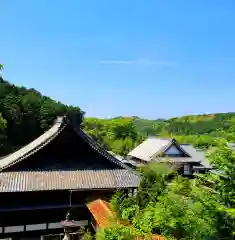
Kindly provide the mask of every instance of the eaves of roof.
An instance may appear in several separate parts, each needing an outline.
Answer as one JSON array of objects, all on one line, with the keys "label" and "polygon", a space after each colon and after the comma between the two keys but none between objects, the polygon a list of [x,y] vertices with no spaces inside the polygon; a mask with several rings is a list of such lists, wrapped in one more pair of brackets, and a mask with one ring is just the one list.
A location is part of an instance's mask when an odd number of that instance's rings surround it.
[{"label": "eaves of roof", "polygon": [[30,171],[8,172],[0,172],[0,192],[27,192],[40,191],[63,190],[82,190],[87,189],[91,190],[96,189],[114,189],[133,188],[137,188],[140,180],[138,176],[131,173],[127,170],[123,169],[118,169],[114,170],[89,170],[67,171]]},{"label": "eaves of roof", "polygon": [[21,161],[22,161],[35,153],[44,147],[56,138],[65,128],[68,125],[73,128],[76,134],[77,134],[92,148],[106,159],[111,162],[115,163],[116,165],[121,167],[131,172],[135,175],[139,174],[129,167],[124,164],[120,161],[114,156],[107,151],[100,145],[84,132],[81,128],[80,122],[78,123],[71,121],[67,115],[63,117],[58,117],[54,125],[50,129],[33,141],[27,145],[23,147],[17,151],[1,159],[0,164],[0,172]]}]

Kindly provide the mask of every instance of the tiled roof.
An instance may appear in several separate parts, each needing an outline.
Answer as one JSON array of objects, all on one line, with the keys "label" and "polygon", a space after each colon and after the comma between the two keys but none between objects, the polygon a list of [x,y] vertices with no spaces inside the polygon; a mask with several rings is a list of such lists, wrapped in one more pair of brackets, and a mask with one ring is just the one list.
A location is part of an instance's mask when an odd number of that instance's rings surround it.
[{"label": "tiled roof", "polygon": [[114,224],[116,221],[114,214],[110,207],[110,204],[107,202],[103,200],[99,199],[96,200],[88,204],[87,205],[88,208],[95,220],[99,228],[109,227],[113,220]]},{"label": "tiled roof", "polygon": [[190,144],[181,144],[180,146],[191,156],[191,158],[198,162],[200,162],[200,164],[206,168],[211,168],[211,166],[208,159],[207,159],[204,151],[197,149]]},{"label": "tiled roof", "polygon": [[[169,139],[154,137],[150,137],[147,139],[129,153],[128,152],[128,156],[137,158],[147,162],[149,162],[152,160],[162,160],[165,158],[158,157],[160,153],[164,152],[171,144],[177,140],[173,139]],[[185,162],[190,163],[199,163],[206,168],[211,168],[211,167],[207,158],[206,157],[204,152],[199,150],[195,148],[190,144],[180,144],[176,143],[181,150],[189,156],[187,157],[168,157],[168,159],[172,162],[176,162],[181,163]],[[135,166],[137,164],[132,164],[130,161],[129,163]]]},{"label": "tiled roof", "polygon": [[129,153],[128,152],[128,156],[131,156],[148,162],[152,160],[151,157],[162,149],[166,147],[171,144],[172,140],[173,139],[165,139],[154,137],[150,137],[147,139],[139,145]]},{"label": "tiled roof", "polygon": [[[113,223],[120,223],[120,220],[117,220],[114,213],[111,208],[109,203],[103,200],[99,199],[96,200],[88,204],[87,205],[88,208],[95,220],[99,228],[103,228],[108,227]],[[154,234],[151,237],[152,240],[164,240],[166,239],[162,236]],[[146,238],[142,237],[137,237],[136,240],[146,240]],[[135,229],[130,225],[124,225],[129,227],[135,231]]]},{"label": "tiled roof", "polygon": [[48,130],[46,132],[30,143],[17,151],[7,156],[0,159],[0,171],[8,168],[18,162],[22,161],[27,158],[41,149],[56,138],[65,128],[68,125],[74,130],[76,134],[86,142],[92,148],[99,154],[103,156],[107,160],[114,163],[120,167],[124,168],[137,175],[137,173],[134,173],[131,168],[129,168],[115,157],[107,151],[82,130],[79,122],[75,122],[71,121],[67,115],[63,117],[58,117],[56,120],[54,125]]},{"label": "tiled roof", "polygon": [[134,187],[137,187],[139,182],[139,177],[135,175],[127,170],[123,169],[119,170],[95,170],[73,171],[35,171],[3,172],[0,173],[0,192],[16,192],[37,191],[56,190],[79,189],[106,189]]}]

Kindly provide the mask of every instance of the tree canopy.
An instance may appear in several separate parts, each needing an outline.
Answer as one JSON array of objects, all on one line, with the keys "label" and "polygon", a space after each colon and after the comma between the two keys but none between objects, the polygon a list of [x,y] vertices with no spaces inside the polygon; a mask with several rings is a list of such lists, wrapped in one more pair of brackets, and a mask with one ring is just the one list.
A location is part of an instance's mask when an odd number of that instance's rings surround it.
[{"label": "tree canopy", "polygon": [[10,82],[5,81],[0,77],[0,139],[1,142],[0,155],[3,155],[9,153],[22,146],[28,143],[37,137],[50,127],[56,117],[64,114],[69,111],[73,110],[78,112],[79,114],[83,115],[83,112],[77,107],[67,106],[59,102],[57,102],[48,97],[42,95],[34,89],[27,89],[23,87],[18,87],[9,83]]},{"label": "tree canopy", "polygon": [[[163,235],[167,239],[203,240],[212,239],[234,239],[235,235],[235,198],[234,185],[235,177],[234,173],[235,159],[235,152],[228,148],[226,144],[219,143],[219,146],[210,151],[208,156],[218,173],[211,173],[195,179],[191,179],[180,176],[173,171],[167,164],[163,164],[147,165],[141,172],[142,176],[139,188],[137,194],[131,197],[124,194],[124,192],[119,192],[114,195],[111,201],[112,207],[117,213],[120,219],[127,221],[138,231],[146,235],[157,234]],[[111,227],[108,231],[120,236],[112,239],[122,239],[122,233]],[[208,181],[213,181],[213,186],[208,187]]]}]

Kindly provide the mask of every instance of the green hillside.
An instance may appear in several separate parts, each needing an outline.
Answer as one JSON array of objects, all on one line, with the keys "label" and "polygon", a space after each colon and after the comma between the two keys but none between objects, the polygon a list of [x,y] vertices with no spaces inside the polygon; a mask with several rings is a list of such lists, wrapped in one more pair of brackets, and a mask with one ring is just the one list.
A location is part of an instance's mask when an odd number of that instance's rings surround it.
[{"label": "green hillside", "polygon": [[[85,118],[83,124],[84,130],[107,149],[122,155],[126,154],[149,135],[153,136],[158,135],[177,138],[180,142],[191,143],[198,147],[202,147],[206,148],[213,144],[216,137],[221,137],[225,138],[229,141],[235,141],[235,113],[217,113],[219,114],[201,115],[197,115],[178,117],[165,120],[163,119],[150,120],[137,117],[118,117],[110,119]],[[34,89],[28,89],[16,86],[0,78],[0,155],[4,155],[9,153],[33,140],[50,127],[53,121],[58,115],[62,115],[71,110],[76,111],[83,116],[84,113],[79,107],[67,106],[48,97],[43,95]]]},{"label": "green hillside", "polygon": [[134,118],[136,119],[133,119],[136,130],[142,135],[144,136],[149,135],[155,135],[162,131],[164,125],[166,120],[162,119],[151,120],[139,118]]},{"label": "green hillside", "polygon": [[23,87],[18,87],[3,80],[0,76],[0,155],[4,155],[9,153],[28,143],[37,137],[50,127],[57,115],[62,115],[69,111],[74,110],[79,114],[83,114],[79,107],[67,106],[59,102],[57,102],[48,97],[42,95],[37,91],[33,89],[27,89]]},{"label": "green hillside", "polygon": [[231,125],[230,120],[235,117],[235,112],[231,112],[229,113],[220,113],[204,115],[193,115],[178,117],[173,118],[165,120],[163,119],[151,120],[138,118],[134,119],[135,126],[138,132],[142,134],[154,135],[164,133],[179,135],[194,135],[199,134],[203,135],[207,134],[212,136],[216,136],[221,135],[221,130],[228,131]]}]

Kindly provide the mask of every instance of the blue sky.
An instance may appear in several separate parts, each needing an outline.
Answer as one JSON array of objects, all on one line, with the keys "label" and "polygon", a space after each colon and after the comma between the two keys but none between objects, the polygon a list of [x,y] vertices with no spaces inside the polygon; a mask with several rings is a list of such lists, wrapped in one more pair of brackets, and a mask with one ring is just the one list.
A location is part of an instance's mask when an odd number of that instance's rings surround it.
[{"label": "blue sky", "polygon": [[0,0],[0,7],[1,11],[0,18],[1,25],[0,34],[0,61],[4,66],[4,78],[15,84],[35,88],[44,94],[68,104],[80,106],[88,115],[97,117],[128,116],[132,115],[154,119],[161,117],[165,118],[187,114],[235,111],[234,101],[235,83],[235,0],[198,0],[194,1],[184,0],[52,0]]}]

